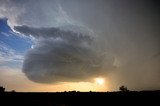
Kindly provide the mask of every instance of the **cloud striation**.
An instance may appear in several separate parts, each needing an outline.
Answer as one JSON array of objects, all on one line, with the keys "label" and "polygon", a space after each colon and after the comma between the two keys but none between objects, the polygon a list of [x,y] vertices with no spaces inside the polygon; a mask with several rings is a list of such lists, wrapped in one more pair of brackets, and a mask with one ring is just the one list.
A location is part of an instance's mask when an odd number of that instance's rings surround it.
[{"label": "cloud striation", "polygon": [[[102,74],[106,74],[109,69],[114,67],[113,65],[114,59],[113,57],[109,57],[106,53],[102,55],[97,53],[96,49],[93,46],[93,39],[89,35],[85,35],[81,33],[77,33],[72,31],[65,31],[58,28],[36,28],[25,26],[17,26],[13,28],[19,32],[25,35],[31,35],[37,39],[37,41],[33,49],[29,50],[25,58],[23,66],[23,71],[30,80],[41,83],[50,83],[72,81],[81,81],[90,80],[90,78],[97,77]],[[107,64],[103,64],[105,60]]]}]

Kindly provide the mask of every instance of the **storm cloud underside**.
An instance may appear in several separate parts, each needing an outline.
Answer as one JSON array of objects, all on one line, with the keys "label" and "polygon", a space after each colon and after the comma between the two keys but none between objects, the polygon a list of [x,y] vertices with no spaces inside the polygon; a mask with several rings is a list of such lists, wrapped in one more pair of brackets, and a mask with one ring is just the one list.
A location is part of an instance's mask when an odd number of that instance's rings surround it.
[{"label": "storm cloud underside", "polygon": [[27,77],[33,81],[43,83],[49,83],[73,81],[86,81],[91,79],[92,78],[100,76],[107,74],[107,71],[113,67],[114,58],[109,57],[106,53],[104,54],[100,53],[94,48],[92,43],[94,43],[92,38],[88,35],[80,34],[82,33],[77,33],[70,31],[64,31],[57,28],[32,28],[25,26],[18,26],[13,29],[25,35],[31,35],[37,39],[37,41],[33,49],[29,50],[24,61],[23,67],[23,71],[27,76]]}]

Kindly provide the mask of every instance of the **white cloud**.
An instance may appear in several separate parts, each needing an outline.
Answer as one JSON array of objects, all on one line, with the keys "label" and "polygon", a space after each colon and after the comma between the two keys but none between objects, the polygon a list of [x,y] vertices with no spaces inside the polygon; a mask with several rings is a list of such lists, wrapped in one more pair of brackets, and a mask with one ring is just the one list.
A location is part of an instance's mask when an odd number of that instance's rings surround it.
[{"label": "white cloud", "polygon": [[[8,18],[8,21],[7,21],[9,25],[14,32],[17,32],[14,30],[14,26],[18,26],[25,25],[33,27],[60,27],[63,29],[69,30],[73,30],[90,33],[93,35],[93,30],[86,26],[85,23],[83,23],[74,18],[63,9],[63,6],[62,6],[60,1],[56,0],[39,0],[38,2],[33,0],[22,1],[16,0],[1,0],[0,3],[0,17],[4,17]],[[78,29],[74,27],[79,27]]]},{"label": "white cloud", "polygon": [[7,37],[11,34],[9,34],[4,32],[1,32],[1,34]]},{"label": "white cloud", "polygon": [[10,47],[6,45],[2,42],[0,42],[0,63],[11,62],[11,61],[22,62],[24,58],[24,56],[22,54],[18,53],[14,50],[10,48]]}]

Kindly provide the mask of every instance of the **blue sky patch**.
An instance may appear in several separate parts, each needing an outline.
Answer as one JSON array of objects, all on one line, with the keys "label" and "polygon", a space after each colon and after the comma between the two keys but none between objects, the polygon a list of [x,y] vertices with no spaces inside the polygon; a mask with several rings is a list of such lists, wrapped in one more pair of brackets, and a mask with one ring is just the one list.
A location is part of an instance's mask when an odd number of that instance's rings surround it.
[{"label": "blue sky patch", "polygon": [[7,21],[7,19],[5,18],[1,19],[0,20],[0,40],[1,44],[2,42],[11,48],[20,53],[24,53],[30,48],[31,48],[32,43],[30,39],[26,37],[21,37],[21,35],[19,35],[11,30],[12,29],[8,26]]}]

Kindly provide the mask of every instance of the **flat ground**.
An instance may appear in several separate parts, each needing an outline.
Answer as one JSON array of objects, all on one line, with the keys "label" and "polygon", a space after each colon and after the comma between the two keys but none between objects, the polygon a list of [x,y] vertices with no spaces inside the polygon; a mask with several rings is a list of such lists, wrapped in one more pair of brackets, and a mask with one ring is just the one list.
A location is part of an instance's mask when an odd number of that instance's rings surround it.
[{"label": "flat ground", "polygon": [[124,104],[131,105],[138,105],[142,103],[145,104],[158,105],[156,106],[160,105],[160,91],[142,91],[138,92],[134,91],[129,91],[131,92],[56,92],[58,93],[50,92],[46,92],[44,93],[40,92],[34,93],[36,92],[8,92],[0,93],[0,106],[8,106],[12,105],[21,106],[25,105],[26,106],[94,106],[104,106],[112,104],[112,105],[116,104],[117,105],[126,105]]}]

